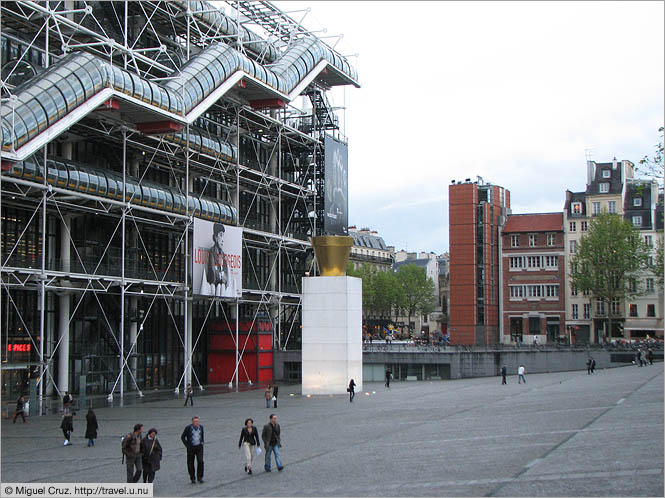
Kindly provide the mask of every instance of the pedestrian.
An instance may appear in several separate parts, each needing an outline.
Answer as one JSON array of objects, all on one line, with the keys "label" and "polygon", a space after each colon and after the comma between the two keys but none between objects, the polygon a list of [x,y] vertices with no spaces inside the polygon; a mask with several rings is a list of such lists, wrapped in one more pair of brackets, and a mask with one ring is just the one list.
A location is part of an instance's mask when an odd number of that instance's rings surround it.
[{"label": "pedestrian", "polygon": [[[204,467],[203,455],[204,435],[204,429],[200,422],[199,416],[194,416],[191,423],[185,428],[181,436],[181,440],[187,449],[187,467],[192,485],[198,480],[199,483],[203,483]],[[197,462],[196,469],[196,480],[195,477],[195,467],[194,463],[195,457]]]},{"label": "pedestrian", "polygon": [[353,400],[355,396],[355,389],[356,383],[355,385],[354,379],[351,379],[349,385],[347,389],[347,392],[349,392],[350,398],[350,402],[353,402]]},{"label": "pedestrian", "polygon": [[63,397],[63,411],[64,409],[64,408],[68,408],[71,404],[73,400],[72,396],[70,395],[68,391],[66,391],[64,396]]},{"label": "pedestrian", "polygon": [[274,408],[277,408],[277,402],[278,390],[278,386],[277,384],[273,384],[272,389],[272,399],[274,404]]},{"label": "pedestrian", "polygon": [[647,353],[649,365],[653,365],[653,349],[651,348],[649,348]]},{"label": "pedestrian", "polygon": [[533,345],[536,346],[538,345],[538,340],[537,336],[534,336],[533,339]]},{"label": "pedestrian", "polygon": [[590,355],[589,358],[587,360],[587,372],[589,376],[591,373],[591,369],[592,359]]},{"label": "pedestrian", "polygon": [[138,423],[133,426],[133,432],[128,433],[123,439],[121,447],[122,446],[123,459],[126,464],[126,473],[127,483],[136,483],[140,478],[143,470],[142,461],[142,438],[141,436],[143,424]]},{"label": "pedestrian", "polygon": [[647,361],[647,355],[645,351],[643,349],[642,352],[641,350],[642,354],[641,356],[643,366],[647,366],[648,362]]},{"label": "pedestrian", "polygon": [[148,430],[147,436],[143,439],[141,443],[143,459],[143,483],[152,483],[154,480],[155,474],[160,468],[160,463],[163,451],[161,446],[156,436],[158,432],[154,427]]},{"label": "pedestrian", "polygon": [[184,405],[185,406],[187,405],[188,399],[191,403],[190,407],[191,406],[193,406],[193,391],[192,387],[190,383],[188,383],[186,389],[186,397]]},{"label": "pedestrian", "polygon": [[257,429],[253,427],[253,419],[249,418],[245,420],[245,425],[241,431],[238,448],[243,447],[245,458],[245,472],[252,475],[252,465],[255,454],[255,449],[260,448],[260,444]]},{"label": "pedestrian", "polygon": [[94,412],[91,407],[86,415],[86,427],[85,438],[88,439],[87,447],[94,446],[94,441],[97,437],[98,423]]},{"label": "pedestrian", "polygon": [[63,432],[65,439],[63,446],[72,445],[71,440],[71,433],[74,429],[73,424],[73,414],[70,410],[68,405],[63,412],[63,416],[61,424],[61,428]]},{"label": "pedestrian", "polygon": [[266,472],[271,472],[271,455],[274,451],[275,459],[278,471],[282,471],[284,467],[281,460],[279,449],[281,447],[280,426],[277,422],[277,416],[274,414],[270,414],[269,423],[263,427],[262,435],[265,451],[265,463],[264,468]]},{"label": "pedestrian", "polygon": [[591,374],[594,374],[595,372],[596,361],[595,360],[592,356],[591,359]]},{"label": "pedestrian", "polygon": [[502,381],[502,385],[506,385],[507,384],[506,379],[507,372],[507,368],[504,364],[501,369]]},{"label": "pedestrian", "polygon": [[391,372],[390,368],[389,370],[388,368],[385,373],[386,383],[385,381],[385,386],[388,388],[390,388]]},{"label": "pedestrian", "polygon": [[642,366],[642,357],[641,350],[638,349],[636,355],[636,362],[639,368],[640,367]]},{"label": "pedestrian", "polygon": [[270,403],[272,396],[272,391],[271,384],[268,384],[266,388],[265,389],[264,394],[266,402],[266,408],[269,409],[270,407]]},{"label": "pedestrian", "polygon": [[521,383],[523,380],[525,384],[526,383],[525,376],[525,367],[522,365],[520,365],[518,369],[518,384],[522,384]]},{"label": "pedestrian", "polygon": [[25,404],[24,397],[22,394],[17,400],[15,413],[13,417],[13,423],[15,423],[17,418],[20,414],[24,423],[26,422],[25,411]]}]

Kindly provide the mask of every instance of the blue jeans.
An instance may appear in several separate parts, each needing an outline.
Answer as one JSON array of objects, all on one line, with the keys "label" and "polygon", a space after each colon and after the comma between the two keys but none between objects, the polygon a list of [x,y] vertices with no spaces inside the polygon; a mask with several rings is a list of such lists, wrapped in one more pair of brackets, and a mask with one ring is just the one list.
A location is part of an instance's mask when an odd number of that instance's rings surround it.
[{"label": "blue jeans", "polygon": [[518,376],[518,384],[522,382],[522,380],[525,384],[526,382],[524,375],[520,374]]},{"label": "blue jeans", "polygon": [[274,446],[268,445],[265,449],[265,463],[264,467],[266,471],[271,471],[271,453],[274,451],[276,464],[278,469],[281,469],[283,466],[280,456],[279,451],[279,446]]},{"label": "blue jeans", "polygon": [[270,408],[270,399],[266,399],[266,408]]}]

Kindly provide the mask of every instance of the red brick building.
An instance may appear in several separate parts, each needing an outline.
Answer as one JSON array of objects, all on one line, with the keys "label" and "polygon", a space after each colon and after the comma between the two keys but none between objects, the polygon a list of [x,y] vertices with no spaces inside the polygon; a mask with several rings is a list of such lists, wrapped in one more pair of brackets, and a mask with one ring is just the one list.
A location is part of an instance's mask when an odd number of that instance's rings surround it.
[{"label": "red brick building", "polygon": [[510,207],[510,192],[502,187],[483,183],[481,179],[477,182],[466,181],[459,183],[454,183],[449,186],[449,233],[450,255],[449,266],[450,270],[449,331],[452,344],[471,345],[489,345],[500,341],[499,332],[499,229],[503,224]]},{"label": "red brick building", "polygon": [[558,341],[565,338],[565,266],[563,213],[543,213],[541,214],[521,214],[508,216],[501,233],[502,281],[502,338],[504,343],[515,342],[518,338],[523,342],[531,344],[536,336],[539,344]]}]

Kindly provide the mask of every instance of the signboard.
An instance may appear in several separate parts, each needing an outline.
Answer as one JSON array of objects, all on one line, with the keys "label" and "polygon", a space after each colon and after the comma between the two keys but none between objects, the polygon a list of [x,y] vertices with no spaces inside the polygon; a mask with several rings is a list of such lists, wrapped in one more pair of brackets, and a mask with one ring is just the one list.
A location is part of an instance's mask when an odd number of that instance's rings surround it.
[{"label": "signboard", "polygon": [[324,232],[329,235],[348,235],[348,146],[335,140],[326,134],[324,142],[325,160],[325,173]]},{"label": "signboard", "polygon": [[193,247],[192,282],[194,295],[230,298],[236,298],[242,296],[242,228],[212,222],[194,218]]},{"label": "signboard", "polygon": [[8,351],[23,352],[30,352],[31,350],[31,344],[27,343],[11,343],[6,347],[8,347]]}]

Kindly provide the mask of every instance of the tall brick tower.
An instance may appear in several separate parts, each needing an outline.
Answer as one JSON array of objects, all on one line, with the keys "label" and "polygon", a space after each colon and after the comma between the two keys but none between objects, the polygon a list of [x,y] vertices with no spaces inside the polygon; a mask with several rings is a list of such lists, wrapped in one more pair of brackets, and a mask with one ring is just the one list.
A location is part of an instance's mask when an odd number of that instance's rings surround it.
[{"label": "tall brick tower", "polygon": [[510,211],[510,192],[502,187],[483,182],[480,177],[475,183],[468,179],[464,182],[452,183],[449,187],[450,303],[449,327],[451,343],[462,345],[489,345],[499,342],[499,230]]}]

